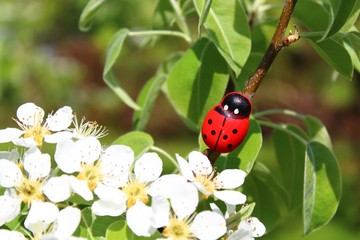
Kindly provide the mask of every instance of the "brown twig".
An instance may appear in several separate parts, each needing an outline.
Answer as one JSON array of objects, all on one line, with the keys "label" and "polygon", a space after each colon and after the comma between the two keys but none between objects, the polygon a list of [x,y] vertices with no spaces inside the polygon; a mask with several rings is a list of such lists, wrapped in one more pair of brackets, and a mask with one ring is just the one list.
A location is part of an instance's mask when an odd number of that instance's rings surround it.
[{"label": "brown twig", "polygon": [[[287,46],[296,41],[300,38],[297,28],[295,26],[295,32],[293,33],[290,31],[289,37],[284,37],[289,22],[293,11],[296,4],[297,0],[286,0],[279,21],[272,39],[270,44],[267,50],[253,75],[249,79],[246,84],[244,89],[244,93],[248,95],[251,99],[260,85],[262,80],[266,74],[280,50]],[[209,159],[213,165],[220,154],[210,149],[203,150],[203,152]]]},{"label": "brown twig", "polygon": [[297,31],[289,36],[285,38],[284,36],[294,8],[296,4],[297,0],[286,0],[279,21],[272,39],[270,44],[259,65],[254,73],[249,79],[246,84],[244,89],[244,93],[248,95],[251,99],[260,85],[262,80],[272,64],[277,55],[283,47],[288,46],[293,42],[298,40],[299,36]]}]

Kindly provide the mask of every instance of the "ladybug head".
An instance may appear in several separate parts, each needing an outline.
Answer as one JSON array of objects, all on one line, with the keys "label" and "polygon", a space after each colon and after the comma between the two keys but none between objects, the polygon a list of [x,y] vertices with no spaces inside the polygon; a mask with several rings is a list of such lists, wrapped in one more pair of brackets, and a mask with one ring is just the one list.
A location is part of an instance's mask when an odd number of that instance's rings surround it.
[{"label": "ladybug head", "polygon": [[251,110],[251,103],[249,99],[243,95],[239,93],[235,92],[231,92],[224,97],[221,103],[222,111],[224,115],[225,113],[228,117],[235,118],[248,118],[250,114]]}]

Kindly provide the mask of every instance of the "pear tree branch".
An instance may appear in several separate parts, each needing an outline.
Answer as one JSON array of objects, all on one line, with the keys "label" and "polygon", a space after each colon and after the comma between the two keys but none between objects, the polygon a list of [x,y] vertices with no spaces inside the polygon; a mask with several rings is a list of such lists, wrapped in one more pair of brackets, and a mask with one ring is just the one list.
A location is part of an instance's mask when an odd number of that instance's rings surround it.
[{"label": "pear tree branch", "polygon": [[286,0],[278,23],[274,34],[266,52],[263,57],[256,70],[247,82],[244,89],[244,93],[248,95],[251,99],[253,97],[256,91],[260,85],[267,72],[271,66],[277,55],[285,46],[288,46],[292,43],[296,41],[300,38],[298,31],[295,26],[295,33],[290,32],[289,36],[285,38],[285,33],[292,14],[296,4],[297,0]]},{"label": "pear tree branch", "polygon": [[[278,53],[285,47],[299,40],[300,36],[296,27],[295,28],[295,32],[293,33],[289,30],[289,36],[285,37],[285,34],[292,14],[296,4],[298,0],[286,0],[280,17],[275,31],[270,44],[262,59],[257,68],[253,74],[249,79],[246,84],[244,90],[244,94],[245,94],[252,98],[260,85],[267,72],[270,68]],[[212,164],[215,163],[216,159],[220,154],[210,149],[205,149],[203,152],[209,159]]]}]

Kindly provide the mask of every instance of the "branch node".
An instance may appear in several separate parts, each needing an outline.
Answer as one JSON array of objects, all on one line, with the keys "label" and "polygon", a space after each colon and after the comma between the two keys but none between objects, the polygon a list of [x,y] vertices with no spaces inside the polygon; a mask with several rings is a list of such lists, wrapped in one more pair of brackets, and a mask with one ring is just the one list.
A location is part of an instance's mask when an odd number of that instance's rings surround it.
[{"label": "branch node", "polygon": [[293,43],[299,40],[300,39],[300,35],[298,29],[296,25],[294,25],[295,31],[293,34],[291,30],[289,32],[289,36],[283,39],[283,46],[288,46]]}]

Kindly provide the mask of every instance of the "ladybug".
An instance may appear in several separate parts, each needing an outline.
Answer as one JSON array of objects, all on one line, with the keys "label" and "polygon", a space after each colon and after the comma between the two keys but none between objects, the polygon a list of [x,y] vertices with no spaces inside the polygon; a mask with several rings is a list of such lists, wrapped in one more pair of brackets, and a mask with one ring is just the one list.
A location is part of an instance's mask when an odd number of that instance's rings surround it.
[{"label": "ladybug", "polygon": [[226,153],[232,151],[241,144],[247,133],[249,126],[249,117],[251,112],[252,106],[250,99],[241,93],[235,92],[231,92],[224,96],[224,97],[219,104],[218,104],[209,111],[204,120],[202,126],[202,137],[207,146],[212,150],[219,153]]}]

